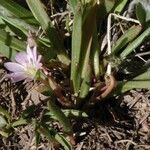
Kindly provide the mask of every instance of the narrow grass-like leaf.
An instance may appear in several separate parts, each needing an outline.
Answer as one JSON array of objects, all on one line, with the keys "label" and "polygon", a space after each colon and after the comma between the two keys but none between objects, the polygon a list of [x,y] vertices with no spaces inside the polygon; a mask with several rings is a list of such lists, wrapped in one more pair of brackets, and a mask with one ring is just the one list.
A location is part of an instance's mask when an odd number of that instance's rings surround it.
[{"label": "narrow grass-like leaf", "polygon": [[11,125],[13,127],[15,127],[25,125],[29,123],[27,120],[28,119],[20,118],[18,120],[13,122]]},{"label": "narrow grass-like leaf", "polygon": [[43,7],[44,7],[42,3],[41,4],[40,0],[26,0],[26,1],[34,16],[38,21],[41,25],[44,30],[46,30],[49,26],[49,25],[53,26],[52,25],[48,16],[46,12]]},{"label": "narrow grass-like leaf", "polygon": [[75,11],[77,4],[77,0],[69,0],[71,6],[74,12],[75,12]]},{"label": "narrow grass-like leaf", "polygon": [[58,106],[56,105],[50,100],[48,103],[48,108],[50,112],[55,118],[56,119],[63,125],[64,132],[68,133],[72,133],[72,128],[71,124],[69,120],[64,114]]},{"label": "narrow grass-like leaf", "polygon": [[5,109],[0,106],[0,114],[4,115],[9,121],[11,119],[10,115]]},{"label": "narrow grass-like leaf", "polygon": [[132,42],[126,47],[120,55],[121,58],[123,59],[129,54],[143,42],[150,34],[150,27],[149,27],[140,35]]},{"label": "narrow grass-like leaf", "polygon": [[4,117],[0,115],[0,129],[6,126],[7,124],[7,123]]},{"label": "narrow grass-like leaf", "polygon": [[148,23],[149,25],[150,17],[150,4],[149,0],[145,0],[141,1],[138,0],[136,6],[136,13],[137,17],[139,20],[140,21],[143,23]]},{"label": "narrow grass-like leaf", "polygon": [[122,92],[121,93],[131,90],[132,89],[138,88],[136,89],[150,89],[150,81],[129,81],[125,82],[119,82],[117,88],[116,92],[120,92],[118,93]]},{"label": "narrow grass-like leaf", "polygon": [[21,51],[26,49],[26,43],[22,41],[17,39],[17,38],[10,36],[9,33],[6,32],[2,30],[0,30],[0,42],[1,42],[13,49],[18,50],[16,51]]},{"label": "narrow grass-like leaf", "polygon": [[118,1],[114,10],[115,13],[119,13],[120,14],[126,5],[128,1],[129,0],[121,0],[119,1]]},{"label": "narrow grass-like leaf", "polygon": [[54,138],[55,132],[53,130],[49,130],[47,126],[42,124],[43,125],[40,125],[37,129],[37,131],[41,134],[43,134],[46,138],[52,142],[56,142],[55,136]]},{"label": "narrow grass-like leaf", "polygon": [[146,71],[148,72],[145,72],[139,75],[132,80],[150,80],[150,71]]},{"label": "narrow grass-like leaf", "polygon": [[142,24],[144,24],[146,20],[146,14],[145,10],[142,5],[143,4],[139,3],[137,4],[136,5],[136,16],[141,23]]},{"label": "narrow grass-like leaf", "polygon": [[14,60],[15,56],[17,52],[16,50],[12,49],[4,44],[5,43],[0,42],[0,53],[4,56],[10,59],[10,60]]},{"label": "narrow grass-like leaf", "polygon": [[[91,64],[90,64],[91,59],[95,59],[91,57],[93,51],[94,53],[95,51],[96,50],[91,48],[97,48],[94,46],[92,47],[92,42],[94,37],[94,33],[96,26],[96,19],[97,5],[96,1],[91,1],[91,3],[89,7],[86,7],[86,11],[84,13],[84,17],[83,28],[82,33],[83,31],[82,41],[81,54],[80,58],[81,74],[82,82],[80,90],[80,98],[85,98],[89,92],[90,85],[91,79],[91,75],[92,70],[91,69]],[[89,31],[89,27],[90,25],[90,29]]]},{"label": "narrow grass-like leaf", "polygon": [[39,132],[36,130],[35,133],[35,141],[36,149],[38,149],[38,146],[40,142],[40,137],[41,137]]},{"label": "narrow grass-like leaf", "polygon": [[56,132],[55,139],[63,146],[64,150],[72,150],[72,146],[71,145],[64,136],[57,133]]},{"label": "narrow grass-like leaf", "polygon": [[10,134],[4,131],[1,131],[0,129],[0,135],[2,135],[4,137],[8,138],[9,135]]},{"label": "narrow grass-like leaf", "polygon": [[118,1],[116,0],[102,0],[102,2],[103,2],[107,13],[110,12],[115,5],[115,3]]},{"label": "narrow grass-like leaf", "polygon": [[93,35],[93,39],[91,47],[92,51],[91,52],[92,58],[91,56],[93,63],[92,61],[93,66],[94,74],[96,78],[100,78],[99,77],[101,73],[100,66],[101,68],[100,63],[100,58],[99,60],[100,52],[98,42],[97,32],[97,28],[95,26],[94,34]]},{"label": "narrow grass-like leaf", "polygon": [[115,55],[117,55],[122,49],[123,47],[124,49],[124,45],[125,46],[130,42],[136,38],[137,36],[141,31],[142,27],[139,25],[135,26],[135,25],[131,27],[116,41],[117,42],[113,45],[112,49],[112,53]]},{"label": "narrow grass-like leaf", "polygon": [[65,137],[56,132],[54,129],[49,129],[48,125],[42,124],[37,128],[37,130],[39,133],[45,135],[43,136],[47,136],[45,137],[52,142],[56,143],[57,142],[61,144],[64,148],[64,150],[71,150],[72,148],[70,144],[65,138]]},{"label": "narrow grass-like leaf", "polygon": [[81,79],[81,72],[79,72],[79,67],[80,67],[79,65],[81,49],[82,37],[82,16],[81,5],[82,4],[78,3],[75,14],[74,19],[73,29],[72,38],[72,56],[70,57],[72,57],[71,61],[72,59],[71,66],[71,80],[73,83],[74,92],[77,93],[79,92],[79,90]]},{"label": "narrow grass-like leaf", "polygon": [[37,32],[37,29],[32,26],[28,24],[24,21],[20,19],[16,18],[12,18],[2,15],[1,18],[8,23],[20,30],[26,35],[28,35],[29,30],[30,31],[35,32]]},{"label": "narrow grass-like leaf", "polygon": [[79,97],[83,99],[84,98],[88,95],[90,86],[91,86],[91,73],[92,75],[91,70],[91,66],[89,65],[86,71],[86,73],[83,80],[81,85]]},{"label": "narrow grass-like leaf", "polygon": [[11,0],[0,0],[0,5],[7,9],[9,11],[14,15],[19,18],[24,20],[25,21],[30,24],[38,24],[38,23],[35,19],[30,11],[21,6],[15,2]]}]

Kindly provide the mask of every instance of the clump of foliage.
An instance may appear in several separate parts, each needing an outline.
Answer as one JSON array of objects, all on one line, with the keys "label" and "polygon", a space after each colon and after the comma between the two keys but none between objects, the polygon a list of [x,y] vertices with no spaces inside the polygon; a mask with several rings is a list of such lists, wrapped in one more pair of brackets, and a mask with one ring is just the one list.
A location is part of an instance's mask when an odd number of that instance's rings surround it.
[{"label": "clump of foliage", "polygon": [[[73,115],[82,114],[84,118],[88,116],[83,112],[82,108],[88,109],[88,107],[104,99],[127,91],[134,88],[150,88],[150,79],[149,62],[145,61],[142,65],[136,72],[128,71],[128,62],[134,67],[132,59],[137,55],[134,51],[145,40],[149,38],[150,33],[149,20],[149,14],[147,10],[147,1],[143,2],[137,2],[134,4],[136,11],[137,20],[120,16],[127,3],[127,0],[118,1],[116,0],[71,0],[67,2],[68,12],[65,16],[65,26],[63,23],[63,32],[60,31],[54,19],[53,22],[48,15],[43,4],[40,0],[26,0],[29,10],[23,7],[11,0],[0,0],[0,52],[12,61],[16,60],[15,66],[13,69],[8,65],[12,65],[12,62],[6,63],[5,65],[7,69],[11,71],[10,77],[16,82],[25,79],[28,81],[33,80],[38,80],[42,86],[42,89],[38,88],[41,93],[49,96],[47,100],[47,105],[41,118],[39,119],[29,117],[33,108],[27,108],[20,116],[17,120],[10,118],[10,115],[4,108],[0,107],[0,134],[7,137],[11,134],[11,129],[15,128],[20,125],[31,124],[35,127],[36,145],[38,145],[40,135],[43,134],[50,140],[59,142],[63,145],[65,149],[71,149],[71,146],[65,137],[66,135],[70,137],[71,144],[75,141],[72,140],[73,132],[68,116],[68,112]],[[49,125],[53,119],[58,121],[62,124],[64,132],[63,135],[57,132]],[[51,70],[52,68],[60,69],[67,76],[61,80],[55,76]],[[113,28],[117,33],[117,38],[115,41],[112,33],[111,20],[113,23]],[[120,78],[118,76],[121,67],[125,75]],[[71,40],[71,45],[64,44],[68,36]],[[23,77],[14,76],[15,72],[18,76],[18,72],[21,72]],[[42,61],[40,55],[37,54],[36,49],[42,56]],[[121,25],[122,33],[121,31],[117,24]],[[27,46],[27,52],[22,52],[24,49],[25,51]],[[52,5],[56,2],[55,1],[51,1]],[[127,70],[128,79],[125,70]],[[53,101],[54,97],[57,102]],[[66,83],[68,87],[64,87]]]}]

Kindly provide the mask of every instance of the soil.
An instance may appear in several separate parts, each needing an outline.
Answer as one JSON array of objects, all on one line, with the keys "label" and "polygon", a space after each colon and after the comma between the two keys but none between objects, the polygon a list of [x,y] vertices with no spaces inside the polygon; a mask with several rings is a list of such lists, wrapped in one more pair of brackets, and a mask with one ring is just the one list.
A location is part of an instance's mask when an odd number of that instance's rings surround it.
[{"label": "soil", "polygon": [[[150,150],[150,91],[146,90],[131,90],[129,92],[114,98],[109,98],[104,101],[99,103],[95,106],[89,111],[89,118],[78,118],[71,119],[76,140],[76,144],[74,147],[75,150],[125,150]],[[38,114],[39,115],[46,104],[44,101],[46,98],[34,90],[34,83],[26,83],[22,82],[15,84],[9,80],[5,78],[7,71],[1,65],[0,72],[0,101],[1,107],[5,108],[11,115],[12,119],[17,119],[23,110],[28,107],[32,105],[36,106]],[[25,126],[20,126],[14,129],[11,134],[8,138],[0,137],[0,149],[3,150],[7,149],[16,150],[27,150],[31,149],[32,150],[36,149],[34,140],[34,130],[32,125],[27,125]],[[39,145],[38,149],[43,150],[55,149],[53,143],[50,143],[47,139],[43,137]],[[60,126],[56,121],[53,125],[60,127]],[[59,149],[64,149],[62,148],[56,148]]]}]

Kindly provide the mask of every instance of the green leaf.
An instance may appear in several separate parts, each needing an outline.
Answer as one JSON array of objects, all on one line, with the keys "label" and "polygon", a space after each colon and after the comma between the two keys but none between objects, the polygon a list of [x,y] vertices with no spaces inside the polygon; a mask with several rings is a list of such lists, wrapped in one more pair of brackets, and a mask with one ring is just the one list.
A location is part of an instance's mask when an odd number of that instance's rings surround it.
[{"label": "green leaf", "polygon": [[0,129],[6,126],[7,124],[7,123],[4,117],[0,115]]},{"label": "green leaf", "polygon": [[74,12],[75,12],[75,11],[77,4],[78,1],[76,0],[69,0],[69,2]]},{"label": "green leaf", "polygon": [[47,139],[48,137],[48,141],[49,140],[52,142],[56,142],[56,140],[54,136],[55,136],[55,131],[51,129],[50,131],[49,128],[45,125],[41,124],[43,125],[40,125],[37,129],[37,131],[41,134],[43,134]]},{"label": "green leaf", "polygon": [[132,42],[128,45],[120,55],[121,58],[123,59],[128,55],[136,48],[150,35],[150,27],[149,27],[140,35]]},{"label": "green leaf", "polygon": [[[96,51],[97,47],[95,46],[92,47],[92,43],[94,37],[95,37],[96,25],[96,19],[97,5],[96,1],[91,1],[91,5],[88,7],[86,7],[86,11],[84,13],[84,19],[82,32],[82,44],[81,51],[80,62],[81,74],[82,82],[81,84],[79,97],[81,98],[85,98],[88,95],[90,86],[91,85],[91,81],[92,71],[90,62],[91,64],[90,60],[95,58],[93,57],[92,59],[92,52],[94,53]],[[94,40],[98,40],[96,39],[94,39]],[[89,28],[90,25],[90,30]],[[92,61],[93,63],[93,60]]]},{"label": "green leaf", "polygon": [[38,146],[40,142],[40,137],[41,137],[39,132],[36,130],[35,133],[35,141],[36,149],[38,149]]},{"label": "green leaf", "polygon": [[1,15],[1,18],[5,21],[11,25],[15,27],[21,31],[27,36],[29,31],[36,32],[38,32],[36,31],[39,30],[34,27],[28,24],[24,21],[20,19],[16,18],[12,17],[14,18],[11,18],[7,16]]},{"label": "green leaf", "polygon": [[79,65],[80,59],[81,48],[82,38],[82,16],[81,3],[78,2],[77,8],[75,12],[73,27],[72,40],[72,48],[71,53],[72,51],[72,56],[71,61],[72,59],[71,66],[71,80],[73,84],[74,92],[77,93],[79,92],[80,85],[81,79],[81,72],[79,72],[80,63]]},{"label": "green leaf", "polygon": [[91,70],[91,66],[89,65],[86,71],[86,73],[83,80],[80,88],[80,92],[79,97],[83,99],[84,98],[88,95],[90,86],[91,86],[91,77],[92,73]]},{"label": "green leaf", "polygon": [[4,137],[8,138],[9,134],[8,132],[2,131],[0,129],[0,135],[4,136]]},{"label": "green leaf", "polygon": [[139,75],[132,80],[150,80],[150,71],[146,71],[148,72],[145,72]]},{"label": "green leaf", "polygon": [[97,79],[98,79],[102,72],[101,71],[103,70],[100,69],[102,64],[100,66],[100,62],[102,62],[102,60],[100,60],[99,55],[100,57],[100,52],[99,47],[97,33],[97,29],[95,26],[95,30],[93,35],[93,39],[91,47],[92,51],[91,52],[92,58],[91,56],[93,66],[94,74]]},{"label": "green leaf", "polygon": [[0,114],[2,114],[4,116],[10,121],[11,118],[9,113],[3,108],[0,106]]},{"label": "green leaf", "polygon": [[150,89],[150,81],[127,81],[125,82],[124,80],[123,82],[119,82],[117,88],[116,93],[119,92],[120,93],[121,92],[122,93],[128,91],[132,89],[136,89],[134,88],[139,89]]},{"label": "green leaf", "polygon": [[54,115],[54,119],[58,120],[63,126],[64,132],[68,133],[72,133],[73,131],[72,132],[72,127],[70,121],[64,114],[58,106],[56,105],[50,100],[48,103],[48,109],[52,115],[53,117]]},{"label": "green leaf", "polygon": [[11,126],[14,127],[25,125],[29,123],[30,122],[26,120],[28,119],[25,119],[21,117],[22,118],[20,118],[16,121],[13,122]]},{"label": "green leaf", "polygon": [[134,25],[128,29],[116,42],[113,46],[112,49],[112,53],[115,55],[117,55],[121,50],[123,48],[130,42],[136,38],[137,36],[141,31],[142,27],[139,25],[136,26]]},{"label": "green leaf", "polygon": [[5,43],[0,42],[0,53],[4,56],[10,59],[10,60],[14,60],[16,55],[17,51],[14,50],[4,44]]},{"label": "green leaf", "polygon": [[52,25],[48,16],[45,10],[44,11],[44,7],[43,4],[39,1],[41,0],[26,0],[27,3],[34,16],[41,25],[44,30],[48,30],[46,29],[50,26],[48,25],[52,26]]},{"label": "green leaf", "polygon": [[72,150],[72,146],[71,145],[63,135],[57,133],[55,136],[55,139],[63,146],[64,150]]},{"label": "green leaf", "polygon": [[145,9],[144,9],[142,4],[141,3],[137,3],[136,8],[136,16],[142,25],[143,24],[144,24],[146,20],[146,14]]},{"label": "green leaf", "polygon": [[137,0],[136,3],[136,13],[137,17],[139,20],[140,21],[143,23],[148,23],[149,25],[150,17],[150,4],[149,0],[142,0],[144,1]]},{"label": "green leaf", "polygon": [[63,135],[61,135],[55,131],[55,130],[50,128],[46,125],[45,124],[41,124],[37,129],[37,131],[41,134],[42,134],[52,142],[56,143],[57,142],[61,144],[63,146],[64,150],[72,150],[72,148],[70,144]]},{"label": "green leaf", "polygon": [[4,45],[8,45],[7,46],[18,51],[22,51],[26,49],[26,44],[24,40],[24,42],[20,40],[17,39],[17,38],[10,36],[10,34],[9,33],[2,30],[0,30],[0,42],[4,43]]},{"label": "green leaf", "polygon": [[126,5],[128,1],[129,0],[119,0],[116,5],[115,9],[114,10],[115,13],[119,13],[120,14]]},{"label": "green leaf", "polygon": [[31,12],[18,4],[15,2],[11,0],[0,0],[0,5],[7,9],[9,11],[14,15],[19,18],[24,20],[25,21],[30,24],[36,24],[38,23],[34,18]]},{"label": "green leaf", "polygon": [[105,9],[107,13],[110,12],[115,5],[117,1],[118,0],[102,0],[102,1],[104,4]]}]

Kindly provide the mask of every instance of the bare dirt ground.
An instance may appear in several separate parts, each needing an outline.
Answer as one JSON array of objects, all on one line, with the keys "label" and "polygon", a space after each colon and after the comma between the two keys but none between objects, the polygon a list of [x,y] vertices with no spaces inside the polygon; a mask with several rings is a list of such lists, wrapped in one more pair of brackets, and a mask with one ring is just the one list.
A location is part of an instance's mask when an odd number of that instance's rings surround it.
[{"label": "bare dirt ground", "polygon": [[[115,98],[110,98],[98,104],[90,110],[89,118],[72,119],[72,122],[76,139],[76,144],[74,147],[75,150],[125,150],[150,150],[150,91],[146,90],[131,90],[131,91],[120,96]],[[0,74],[0,103],[1,107],[5,108],[11,115],[13,119],[17,119],[23,110],[27,107],[32,105],[36,106],[34,112],[37,110],[38,114],[32,114],[38,117],[42,109],[46,105],[40,94],[39,94],[33,90],[33,83],[27,84],[22,83],[12,84],[9,80],[4,78],[6,71],[1,63]],[[14,129],[11,135],[7,138],[0,136],[0,149],[3,150],[7,149],[10,150],[19,150],[23,149],[24,150],[35,149],[35,145],[34,132],[33,126],[28,125],[26,126],[20,126]],[[45,150],[54,149],[53,144],[49,142],[43,137],[39,146],[39,150]],[[59,128],[59,123],[52,123]],[[61,147],[56,149],[62,149]]]}]

